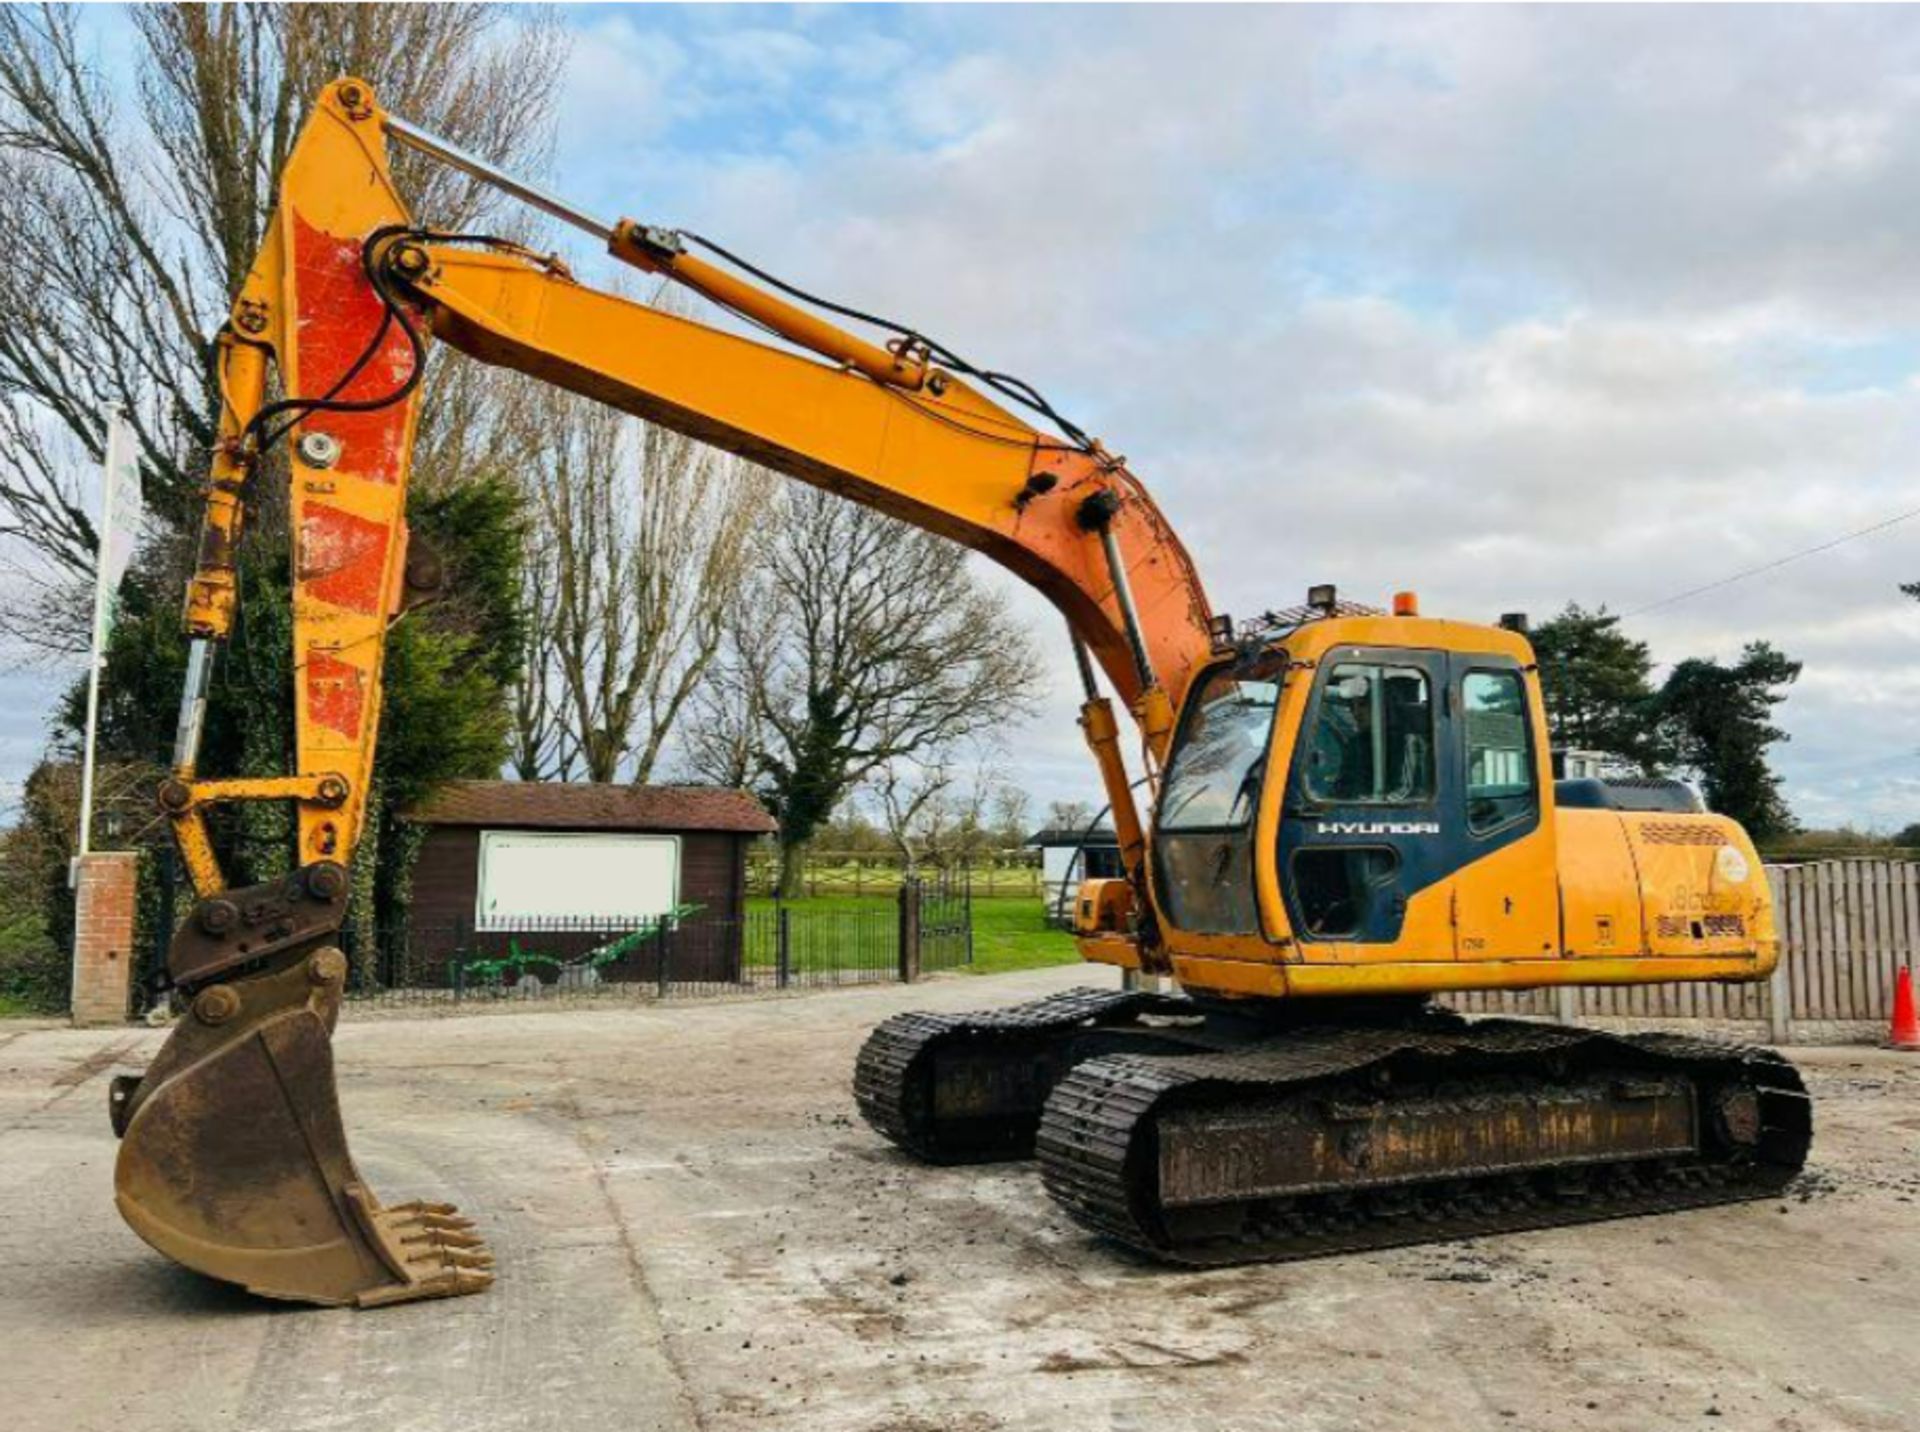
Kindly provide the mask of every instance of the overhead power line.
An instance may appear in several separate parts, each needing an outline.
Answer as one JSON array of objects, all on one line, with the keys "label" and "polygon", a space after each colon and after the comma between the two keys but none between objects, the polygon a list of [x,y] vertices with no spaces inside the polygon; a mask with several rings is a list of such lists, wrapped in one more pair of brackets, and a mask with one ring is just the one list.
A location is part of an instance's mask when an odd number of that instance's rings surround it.
[{"label": "overhead power line", "polygon": [[1741,582],[1837,547],[1845,543],[1883,531],[1920,516],[1920,508],[1914,508],[1853,531],[1762,564],[1692,588],[1681,591],[1623,613],[1623,617],[1630,618]]}]

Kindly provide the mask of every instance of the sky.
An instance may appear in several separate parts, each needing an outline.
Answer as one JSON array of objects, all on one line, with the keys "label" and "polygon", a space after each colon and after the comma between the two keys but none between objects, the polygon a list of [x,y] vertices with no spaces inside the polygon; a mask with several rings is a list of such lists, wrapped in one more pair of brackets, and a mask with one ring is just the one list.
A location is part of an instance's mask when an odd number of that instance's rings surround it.
[{"label": "sky", "polygon": [[[1607,604],[1664,664],[1770,640],[1806,666],[1779,718],[1791,736],[1775,760],[1803,822],[1895,828],[1920,816],[1920,609],[1897,585],[1920,578],[1920,517],[1699,597],[1664,599],[1920,507],[1920,15],[1903,9],[975,7],[587,8],[564,12],[574,33],[548,186],[596,212],[697,229],[806,287],[909,320],[978,362],[1024,375],[1131,462],[1186,539],[1218,609],[1244,615],[1297,602],[1315,581],[1362,601],[1417,589],[1425,613],[1474,620]],[[1071,665],[1052,610],[1019,588],[1013,599],[1053,672],[1040,717],[1010,734],[1000,762],[1036,803],[1092,797],[1097,786],[1074,725]],[[38,747],[51,682],[38,674],[0,676],[0,782],[17,782]]]}]

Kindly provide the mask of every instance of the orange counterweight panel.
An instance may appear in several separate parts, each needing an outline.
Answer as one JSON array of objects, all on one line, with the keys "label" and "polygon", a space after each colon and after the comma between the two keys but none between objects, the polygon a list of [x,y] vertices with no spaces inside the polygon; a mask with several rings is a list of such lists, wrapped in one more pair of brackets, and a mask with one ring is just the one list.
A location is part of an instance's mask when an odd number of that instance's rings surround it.
[{"label": "orange counterweight panel", "polygon": [[1646,948],[1640,883],[1623,816],[1613,810],[1561,810],[1557,814],[1560,874],[1566,952],[1569,956],[1598,958],[1645,955]]},{"label": "orange counterweight panel", "polygon": [[1647,949],[1656,957],[1709,957],[1753,952],[1763,965],[1755,974],[1769,973],[1779,955],[1771,898],[1762,864],[1749,838],[1736,822],[1714,815],[1625,814],[1622,821],[1636,865],[1644,903]]}]

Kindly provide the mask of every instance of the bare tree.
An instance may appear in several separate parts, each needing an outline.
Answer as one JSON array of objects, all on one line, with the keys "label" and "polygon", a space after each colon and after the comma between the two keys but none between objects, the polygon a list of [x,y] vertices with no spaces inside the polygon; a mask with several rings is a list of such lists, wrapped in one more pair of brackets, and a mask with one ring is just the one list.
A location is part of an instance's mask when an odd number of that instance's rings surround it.
[{"label": "bare tree", "polygon": [[554,544],[535,534],[528,543],[522,560],[523,642],[519,677],[513,689],[509,763],[516,777],[524,781],[559,780],[574,764],[575,754],[569,742],[556,688],[550,641],[553,624],[553,596],[557,578]]},{"label": "bare tree", "polygon": [[903,761],[887,762],[868,779],[879,802],[887,833],[902,857],[904,873],[909,877],[916,875],[923,855],[945,830],[948,800],[956,775],[944,760],[936,758],[932,763],[911,765]]},{"label": "bare tree", "polygon": [[[343,72],[369,78],[386,103],[500,164],[524,166],[541,160],[547,137],[541,118],[558,77],[563,31],[557,22],[476,4],[207,6],[178,4],[138,7],[129,12],[138,38],[136,92],[124,99],[94,64],[69,6],[0,6],[0,227],[0,517],[8,564],[33,576],[49,596],[14,634],[68,648],[84,639],[84,604],[61,603],[58,590],[90,571],[96,535],[86,512],[85,474],[103,457],[105,406],[120,406],[136,431],[150,508],[165,533],[190,528],[218,407],[209,340],[259,247],[281,166],[317,89]],[[422,210],[447,223],[478,217],[486,193],[467,177],[402,154],[395,178]],[[484,439],[484,428],[455,427],[454,450]],[[421,443],[428,455],[449,447],[429,430]]]},{"label": "bare tree", "polygon": [[772,736],[766,717],[766,698],[780,638],[770,581],[761,564],[768,549],[764,538],[758,538],[751,549],[738,599],[725,617],[720,648],[706,677],[694,691],[680,745],[681,762],[694,778],[717,786],[745,790],[754,786],[762,774],[762,756]]},{"label": "bare tree", "polygon": [[1018,846],[1025,838],[1026,793],[1002,781],[997,761],[1001,743],[991,739],[959,743],[961,747],[973,746],[973,771],[964,778],[957,768],[960,750],[952,746],[939,747],[924,760],[890,760],[870,775],[864,788],[877,800],[888,837],[901,854],[907,874],[916,874],[923,862],[949,869],[988,858],[1000,846]]},{"label": "bare tree", "polygon": [[1046,824],[1052,829],[1080,833],[1094,825],[1096,817],[1095,809],[1089,801],[1054,801],[1049,804]]},{"label": "bare tree", "polygon": [[519,703],[523,726],[517,743],[532,770],[595,781],[650,779],[676,726],[717,655],[739,601],[755,525],[772,489],[771,475],[691,439],[573,396],[555,393],[546,398],[553,444],[532,478],[537,528],[531,539],[529,618],[536,635]]},{"label": "bare tree", "polygon": [[975,580],[962,547],[828,493],[802,487],[789,492],[770,533],[766,562],[769,598],[757,625],[768,652],[730,699],[749,703],[749,713],[734,718],[754,727],[756,784],[780,820],[783,891],[798,892],[803,845],[861,783],[893,761],[935,765],[958,745],[1030,712],[1040,664],[1026,633],[1014,622],[1001,595]]},{"label": "bare tree", "polygon": [[1031,799],[1027,791],[1020,786],[999,780],[995,785],[990,803],[992,828],[996,842],[1005,849],[1015,849],[1023,845],[1031,829],[1030,821]]}]

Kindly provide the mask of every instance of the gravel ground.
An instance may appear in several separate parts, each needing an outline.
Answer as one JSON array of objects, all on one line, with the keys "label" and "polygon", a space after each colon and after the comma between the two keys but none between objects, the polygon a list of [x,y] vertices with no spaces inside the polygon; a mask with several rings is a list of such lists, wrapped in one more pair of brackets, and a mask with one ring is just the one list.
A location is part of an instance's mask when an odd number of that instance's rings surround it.
[{"label": "gravel ground", "polygon": [[1818,1104],[1815,1162],[1786,1201],[1271,1268],[1173,1274],[1091,1241],[1051,1210],[1030,1167],[942,1170],[909,1165],[859,1124],[847,1086],[853,1053],[868,1026],[897,1009],[1010,1003],[1107,974],[1069,969],[732,1004],[530,1012],[506,1018],[351,1021],[339,1034],[343,1098],[361,1166],[385,1198],[449,1197],[478,1218],[501,1260],[500,1282],[485,1296],[363,1313],[270,1307],[176,1269],[140,1244],[112,1212],[106,1079],[151,1057],[160,1034],[0,1024],[0,1341],[5,1350],[6,1426],[25,1432],[587,1429],[798,1428],[853,1432],[1158,1429],[1622,1429],[1914,1429],[1920,1412],[1920,1058],[1863,1049],[1799,1050]]}]

